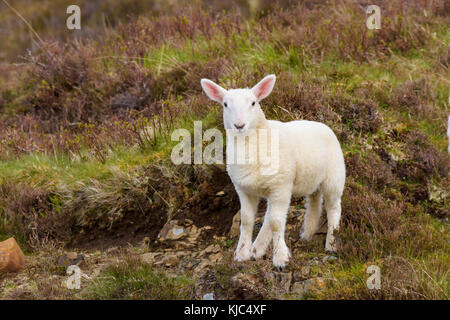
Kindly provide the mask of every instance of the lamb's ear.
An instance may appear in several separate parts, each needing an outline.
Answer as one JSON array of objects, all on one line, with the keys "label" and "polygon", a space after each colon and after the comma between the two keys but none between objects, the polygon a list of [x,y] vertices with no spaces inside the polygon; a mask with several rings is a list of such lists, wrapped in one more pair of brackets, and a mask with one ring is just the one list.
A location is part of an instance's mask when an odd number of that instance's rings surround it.
[{"label": "lamb's ear", "polygon": [[270,94],[274,86],[276,80],[276,76],[273,74],[267,76],[263,79],[256,85],[252,88],[252,91],[258,101],[262,100]]},{"label": "lamb's ear", "polygon": [[212,81],[208,79],[201,79],[201,85],[204,91],[209,98],[217,102],[222,103],[224,95],[225,95],[227,91],[223,88]]}]

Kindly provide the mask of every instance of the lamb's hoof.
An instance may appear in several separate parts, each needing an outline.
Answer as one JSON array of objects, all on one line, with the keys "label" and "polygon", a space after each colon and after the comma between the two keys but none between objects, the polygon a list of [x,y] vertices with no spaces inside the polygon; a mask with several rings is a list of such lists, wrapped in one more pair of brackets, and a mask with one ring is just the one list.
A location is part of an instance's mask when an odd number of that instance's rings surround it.
[{"label": "lamb's hoof", "polygon": [[273,263],[274,267],[276,270],[280,270],[280,272],[284,270],[288,264],[289,260],[289,259],[288,255],[286,258],[282,259],[274,259]]},{"label": "lamb's hoof", "polygon": [[234,256],[234,261],[239,262],[243,262],[248,261],[252,258],[248,257]]},{"label": "lamb's hoof", "polygon": [[256,258],[253,256],[251,256],[250,260],[251,258],[251,261],[256,261]]},{"label": "lamb's hoof", "polygon": [[328,255],[336,255],[337,253],[338,252],[334,249],[335,250],[332,250],[328,249],[330,250],[325,250],[325,253]]},{"label": "lamb's hoof", "polygon": [[258,246],[256,246],[253,244],[251,248],[251,252],[252,256],[255,260],[258,260],[262,258],[265,254],[265,250],[258,249]]},{"label": "lamb's hoof", "polygon": [[259,260],[263,260],[267,259],[267,254],[264,254],[258,257],[254,254],[252,254],[252,260],[255,261]]},{"label": "lamb's hoof", "polygon": [[278,272],[284,272],[286,268],[286,266],[277,266],[279,267],[275,267],[275,270]]},{"label": "lamb's hoof", "polygon": [[234,255],[234,260],[238,262],[240,262],[247,261],[251,259],[251,254],[249,249],[243,249],[236,251]]}]

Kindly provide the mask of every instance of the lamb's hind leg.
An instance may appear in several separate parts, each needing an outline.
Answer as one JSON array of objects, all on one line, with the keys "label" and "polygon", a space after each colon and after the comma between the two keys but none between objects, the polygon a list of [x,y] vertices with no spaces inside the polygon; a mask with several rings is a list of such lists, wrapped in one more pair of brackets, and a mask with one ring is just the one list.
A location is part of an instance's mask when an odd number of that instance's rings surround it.
[{"label": "lamb's hind leg", "polygon": [[241,216],[240,235],[234,258],[237,261],[243,261],[251,259],[251,252],[252,238],[255,216],[257,211],[258,203],[258,197],[253,196],[237,190],[239,197],[241,205]]},{"label": "lamb's hind leg", "polygon": [[325,206],[327,213],[328,227],[325,246],[325,250],[329,252],[336,252],[336,246],[334,232],[339,228],[339,224],[341,215],[341,200],[340,196],[327,196],[325,199]]},{"label": "lamb's hind leg", "polygon": [[267,210],[265,215],[263,224],[259,232],[257,237],[254,242],[251,249],[252,257],[256,259],[258,259],[262,257],[266,252],[269,245],[272,239],[272,233],[270,225],[269,212],[269,203],[267,203]]},{"label": "lamb's hind leg", "polygon": [[317,231],[319,227],[319,223],[322,209],[322,200],[323,198],[320,189],[315,192],[307,197],[306,213],[305,214],[304,221],[302,226],[302,230],[300,236],[304,240],[310,240],[314,235]]}]

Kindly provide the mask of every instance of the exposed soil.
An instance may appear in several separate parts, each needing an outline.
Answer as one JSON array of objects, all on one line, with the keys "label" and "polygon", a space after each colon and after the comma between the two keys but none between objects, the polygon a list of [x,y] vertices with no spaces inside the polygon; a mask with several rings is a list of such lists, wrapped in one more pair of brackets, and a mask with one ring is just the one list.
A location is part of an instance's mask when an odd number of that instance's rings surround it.
[{"label": "exposed soil", "polygon": [[[90,225],[86,227],[76,227],[69,243],[69,247],[88,249],[103,249],[114,246],[135,245],[142,242],[145,237],[154,249],[161,245],[154,241],[168,219],[175,219],[183,223],[190,220],[198,228],[208,226],[212,227],[202,234],[202,238],[208,242],[214,235],[223,236],[229,231],[234,215],[239,210],[239,202],[233,186],[226,172],[221,168],[214,166],[207,167],[199,166],[194,168],[182,167],[178,168],[176,174],[181,176],[182,180],[186,181],[186,185],[182,186],[179,181],[180,177],[167,177],[159,170],[155,168],[149,168],[145,174],[150,176],[152,181],[158,181],[152,184],[156,190],[149,189],[149,196],[153,200],[151,205],[141,205],[147,210],[125,212],[122,219],[114,222],[110,228],[101,228],[97,225]],[[171,201],[171,208],[164,202]]]}]

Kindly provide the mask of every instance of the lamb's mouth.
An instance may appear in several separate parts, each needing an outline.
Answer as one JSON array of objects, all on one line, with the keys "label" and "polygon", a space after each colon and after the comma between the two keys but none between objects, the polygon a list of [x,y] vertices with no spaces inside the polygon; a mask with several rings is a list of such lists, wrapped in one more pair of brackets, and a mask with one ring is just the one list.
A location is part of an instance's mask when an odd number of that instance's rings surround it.
[{"label": "lamb's mouth", "polygon": [[235,128],[232,130],[235,132],[242,134],[246,133],[248,130],[247,126],[245,126],[245,127],[237,129]]}]

